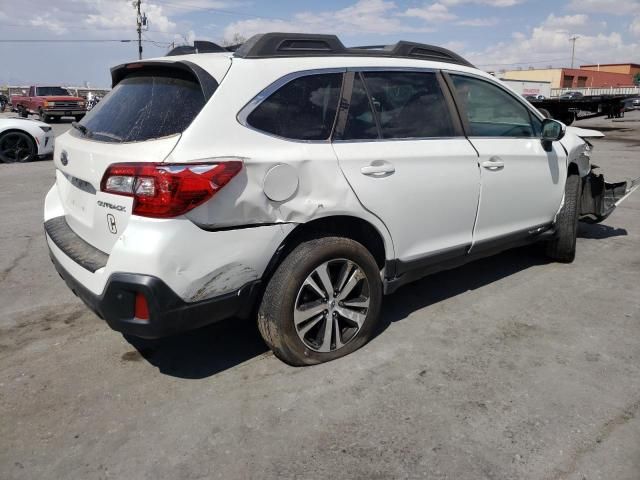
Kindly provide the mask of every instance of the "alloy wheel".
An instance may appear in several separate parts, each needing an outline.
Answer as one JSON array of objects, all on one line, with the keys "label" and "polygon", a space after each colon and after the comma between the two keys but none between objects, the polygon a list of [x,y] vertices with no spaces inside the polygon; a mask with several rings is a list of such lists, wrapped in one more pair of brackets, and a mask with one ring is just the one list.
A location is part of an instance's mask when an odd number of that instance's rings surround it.
[{"label": "alloy wheel", "polygon": [[29,140],[24,134],[18,133],[8,133],[0,138],[0,155],[3,161],[11,163],[12,162],[24,162],[29,160],[32,155],[32,147],[30,144]]},{"label": "alloy wheel", "polygon": [[341,348],[357,336],[366,319],[370,301],[369,282],[362,268],[353,261],[345,259],[334,259],[321,264],[309,274],[298,291],[294,308],[294,324],[298,336],[307,347],[318,352],[331,352]]}]

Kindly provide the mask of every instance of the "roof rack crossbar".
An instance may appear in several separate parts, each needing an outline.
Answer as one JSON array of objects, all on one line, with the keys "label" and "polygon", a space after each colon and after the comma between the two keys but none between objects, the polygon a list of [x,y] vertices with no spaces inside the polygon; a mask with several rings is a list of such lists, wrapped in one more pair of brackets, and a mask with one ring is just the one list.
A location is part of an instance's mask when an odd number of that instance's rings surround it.
[{"label": "roof rack crossbar", "polygon": [[174,48],[165,55],[168,56],[172,56],[189,54],[206,53],[211,53],[226,52],[230,50],[217,44],[213,42],[207,41],[199,41],[195,40],[193,46],[187,45],[181,45]]},{"label": "roof rack crossbar", "polygon": [[255,35],[242,45],[235,51],[234,56],[241,58],[254,59],[284,57],[309,56],[336,56],[361,55],[387,57],[412,58],[458,64],[473,67],[471,63],[456,53],[441,47],[413,42],[401,41],[393,45],[371,45],[348,48],[344,46],[337,36],[333,35],[294,33],[283,33],[275,32]]}]

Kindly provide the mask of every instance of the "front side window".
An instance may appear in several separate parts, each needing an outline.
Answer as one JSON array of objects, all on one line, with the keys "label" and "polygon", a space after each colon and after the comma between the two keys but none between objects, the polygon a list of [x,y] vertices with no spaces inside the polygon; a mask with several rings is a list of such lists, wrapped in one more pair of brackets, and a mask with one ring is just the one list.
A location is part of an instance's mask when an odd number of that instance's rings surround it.
[{"label": "front side window", "polygon": [[411,72],[384,71],[380,72],[363,72],[367,89],[379,121],[382,137],[386,139],[444,137],[454,136],[455,132],[448,107],[435,73],[431,72]]},{"label": "front side window", "polygon": [[470,131],[468,135],[478,137],[536,137],[536,130],[532,124],[532,117],[526,107],[512,96],[500,88],[486,81],[470,77],[455,75],[451,75],[456,91],[458,102],[462,103],[462,109],[467,118]]},{"label": "front side window", "polygon": [[254,128],[271,134],[290,139],[299,140],[327,140],[331,134],[336,115],[342,82],[342,73],[337,73],[301,76],[292,80],[279,89],[256,107],[247,117],[247,123]]}]

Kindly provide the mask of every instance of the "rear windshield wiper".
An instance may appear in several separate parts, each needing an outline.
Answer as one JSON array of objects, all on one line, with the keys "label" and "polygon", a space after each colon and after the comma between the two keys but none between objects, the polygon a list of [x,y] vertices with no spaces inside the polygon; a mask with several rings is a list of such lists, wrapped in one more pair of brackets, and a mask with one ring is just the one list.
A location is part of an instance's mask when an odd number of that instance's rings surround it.
[{"label": "rear windshield wiper", "polygon": [[79,123],[75,121],[71,123],[72,127],[79,131],[84,135],[87,136],[91,136],[92,132],[85,126],[80,124]]}]

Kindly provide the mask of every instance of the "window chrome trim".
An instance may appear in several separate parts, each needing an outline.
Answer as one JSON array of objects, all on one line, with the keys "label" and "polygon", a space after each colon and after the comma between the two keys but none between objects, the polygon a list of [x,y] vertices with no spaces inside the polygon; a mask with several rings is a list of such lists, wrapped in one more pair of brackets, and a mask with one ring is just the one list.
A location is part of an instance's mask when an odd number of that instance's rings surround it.
[{"label": "window chrome trim", "polygon": [[392,142],[421,141],[427,141],[450,140],[467,140],[467,137],[463,136],[447,136],[445,137],[418,137],[396,138],[388,138],[366,139],[351,139],[343,140],[339,139],[333,140],[333,143],[353,143],[376,142]]},{"label": "window chrome trim", "polygon": [[367,66],[361,67],[348,67],[345,69],[349,72],[378,72],[385,71],[400,72],[436,73],[440,70],[436,68],[424,67],[411,67],[391,66],[387,67]]},{"label": "window chrome trim", "polygon": [[[263,102],[279,89],[295,79],[307,76],[323,74],[333,74],[338,73],[343,74],[343,82],[344,80],[344,74],[347,70],[347,67],[328,68],[304,70],[290,73],[276,80],[260,92],[243,107],[240,110],[236,116],[236,120],[244,127],[264,135],[279,139],[297,143],[324,144],[330,144],[332,131],[328,139],[321,140],[307,140],[285,137],[258,129],[250,125],[247,120],[249,115]],[[338,104],[336,112],[336,118],[340,105]],[[341,92],[338,99],[340,102],[341,96]]]}]

